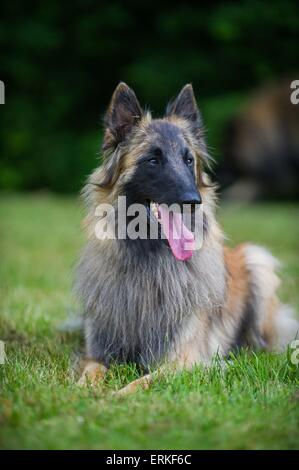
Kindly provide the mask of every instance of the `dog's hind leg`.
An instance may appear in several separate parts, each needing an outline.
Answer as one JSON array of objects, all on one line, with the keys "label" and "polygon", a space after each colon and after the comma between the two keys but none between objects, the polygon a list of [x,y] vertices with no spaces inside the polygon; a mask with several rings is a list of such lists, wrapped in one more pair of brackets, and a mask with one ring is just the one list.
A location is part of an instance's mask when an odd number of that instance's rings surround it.
[{"label": "dog's hind leg", "polygon": [[108,369],[102,364],[93,360],[87,360],[86,359],[84,368],[80,378],[77,384],[81,386],[85,386],[90,385],[94,386],[99,384],[99,383],[103,382],[105,376]]}]

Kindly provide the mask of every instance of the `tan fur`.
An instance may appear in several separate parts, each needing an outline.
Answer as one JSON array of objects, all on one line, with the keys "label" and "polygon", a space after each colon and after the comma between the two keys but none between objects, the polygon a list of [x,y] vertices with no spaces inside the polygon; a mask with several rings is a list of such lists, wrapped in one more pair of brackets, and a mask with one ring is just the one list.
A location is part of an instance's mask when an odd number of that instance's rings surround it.
[{"label": "tan fur", "polygon": [[244,306],[248,292],[249,274],[247,270],[244,249],[244,245],[238,245],[234,250],[224,246],[224,257],[226,265],[228,277],[227,278],[227,289],[228,293],[226,305],[226,309],[230,312],[233,313],[241,310]]},{"label": "tan fur", "polygon": [[93,386],[97,385],[103,381],[107,371],[107,368],[103,365],[93,360],[86,360],[85,362],[85,366],[83,370],[82,374],[77,384],[81,386],[91,385]]},{"label": "tan fur", "polygon": [[145,390],[149,388],[152,382],[153,378],[152,374],[148,374],[143,376],[142,377],[131,382],[127,385],[119,390],[113,393],[114,396],[123,396],[128,395],[134,393],[139,390]]},{"label": "tan fur", "polygon": [[269,298],[266,307],[266,312],[264,321],[262,325],[262,334],[269,349],[273,348],[277,342],[278,336],[278,332],[275,326],[275,318],[279,309],[279,301],[278,296],[274,295]]}]

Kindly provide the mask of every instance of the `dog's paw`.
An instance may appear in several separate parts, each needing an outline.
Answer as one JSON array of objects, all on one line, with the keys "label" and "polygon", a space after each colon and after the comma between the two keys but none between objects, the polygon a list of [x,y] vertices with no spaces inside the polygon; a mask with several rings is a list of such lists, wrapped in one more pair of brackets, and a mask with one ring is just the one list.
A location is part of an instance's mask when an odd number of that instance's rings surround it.
[{"label": "dog's paw", "polygon": [[127,396],[136,392],[139,390],[145,390],[149,388],[152,381],[152,376],[149,374],[133,381],[124,387],[112,393],[112,396],[117,397]]},{"label": "dog's paw", "polygon": [[97,385],[102,382],[103,382],[105,375],[107,371],[107,368],[101,364],[94,361],[89,361],[85,366],[82,374],[80,378],[77,382],[77,385],[82,387],[90,385],[93,386]]}]

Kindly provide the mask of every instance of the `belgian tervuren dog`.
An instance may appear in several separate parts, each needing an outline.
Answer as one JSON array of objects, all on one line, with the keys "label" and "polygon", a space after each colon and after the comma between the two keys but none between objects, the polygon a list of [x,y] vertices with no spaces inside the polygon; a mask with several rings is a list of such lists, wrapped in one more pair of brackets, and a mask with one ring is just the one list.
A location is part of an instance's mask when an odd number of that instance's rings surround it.
[{"label": "belgian tervuren dog", "polygon": [[[79,263],[76,278],[77,291],[83,303],[87,363],[80,380],[80,384],[102,380],[111,362],[136,362],[145,372],[164,363],[177,368],[189,368],[198,363],[208,364],[217,352],[221,357],[242,346],[267,349],[281,349],[297,335],[298,323],[290,316],[290,310],[279,302],[276,293],[279,281],[275,273],[277,262],[266,249],[246,243],[233,249],[225,248],[223,234],[215,218],[215,189],[204,170],[209,160],[204,138],[202,122],[191,85],[186,85],[175,99],[168,105],[164,119],[152,119],[150,113],[142,110],[134,93],[125,83],[120,83],[114,93],[106,115],[102,165],[94,171],[84,189],[88,212],[85,222],[88,241]],[[158,217],[160,228],[167,236],[155,239],[145,238],[99,239],[96,234],[97,207],[102,204],[115,206],[119,195],[126,197],[128,204],[138,203],[145,207],[149,219]],[[185,226],[183,215],[179,212],[165,223],[166,210],[164,206],[174,204],[190,206],[192,212],[200,206],[203,212],[203,240],[201,248],[193,251],[185,248],[187,240],[192,243],[193,232]],[[137,386],[148,387],[153,376],[148,373],[118,392],[125,393],[135,390]]]}]

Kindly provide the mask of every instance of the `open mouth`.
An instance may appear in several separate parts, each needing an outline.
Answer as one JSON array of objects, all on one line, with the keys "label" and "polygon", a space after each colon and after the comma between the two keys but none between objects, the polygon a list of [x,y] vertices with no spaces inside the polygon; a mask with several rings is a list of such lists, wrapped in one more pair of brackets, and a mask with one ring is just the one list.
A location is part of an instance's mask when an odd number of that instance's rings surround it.
[{"label": "open mouth", "polygon": [[183,214],[181,210],[175,211],[169,210],[167,205],[150,201],[147,206],[148,213],[151,220],[159,223],[167,240],[171,250],[176,259],[183,261],[185,261],[193,255],[195,248],[195,239],[194,235],[186,226],[183,219]]}]

